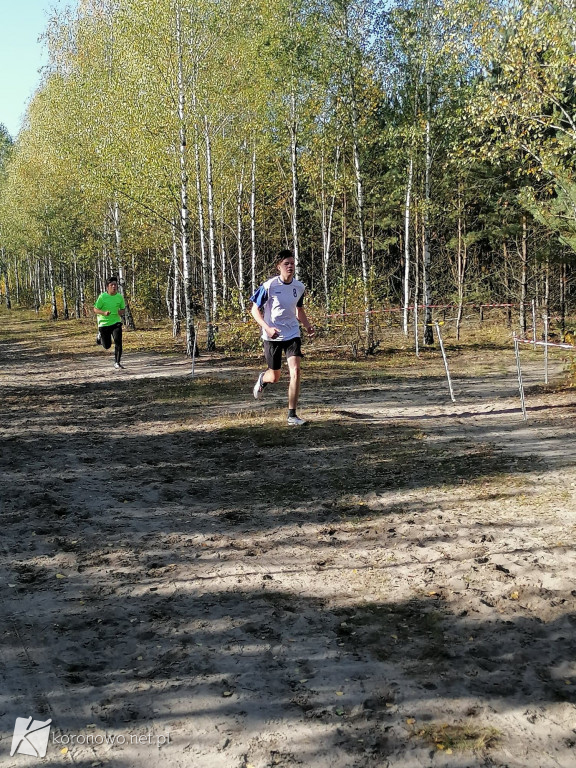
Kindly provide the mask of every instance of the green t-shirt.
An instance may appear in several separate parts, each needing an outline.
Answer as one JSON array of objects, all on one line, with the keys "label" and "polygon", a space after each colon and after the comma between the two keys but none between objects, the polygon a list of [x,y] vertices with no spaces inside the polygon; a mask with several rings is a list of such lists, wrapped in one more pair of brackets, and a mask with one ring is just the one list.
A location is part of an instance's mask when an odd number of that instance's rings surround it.
[{"label": "green t-shirt", "polygon": [[98,315],[98,326],[110,326],[122,321],[118,311],[125,309],[124,297],[119,293],[112,295],[102,292],[95,303],[95,308],[105,311],[110,311],[110,315],[106,316],[102,315]]}]

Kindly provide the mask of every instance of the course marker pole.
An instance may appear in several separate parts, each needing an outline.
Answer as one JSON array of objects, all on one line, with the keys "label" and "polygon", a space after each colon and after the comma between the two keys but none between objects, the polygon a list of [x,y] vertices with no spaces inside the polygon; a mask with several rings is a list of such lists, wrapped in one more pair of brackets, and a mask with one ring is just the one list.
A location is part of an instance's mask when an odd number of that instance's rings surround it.
[{"label": "course marker pole", "polygon": [[532,301],[532,320],[533,340],[534,348],[536,348],[537,333],[536,328],[536,303],[534,298]]},{"label": "course marker pole", "polygon": [[435,321],[436,330],[440,345],[444,363],[448,384],[451,398],[452,402],[456,402],[455,401],[452,384],[449,371],[447,359],[444,347],[439,325],[438,321]]},{"label": "course marker pole", "polygon": [[548,316],[546,312],[543,316],[544,324],[544,339],[545,343],[544,350],[544,380],[545,384],[548,384]]},{"label": "course marker pole", "polygon": [[522,411],[524,420],[527,421],[527,416],[525,404],[524,389],[523,385],[519,351],[519,342],[516,336],[516,333],[513,334],[517,370],[519,390],[521,401]]},{"label": "course marker pole", "polygon": [[414,308],[414,329],[415,349],[415,353],[417,358],[419,358],[419,353],[418,330],[418,307],[415,301]]}]

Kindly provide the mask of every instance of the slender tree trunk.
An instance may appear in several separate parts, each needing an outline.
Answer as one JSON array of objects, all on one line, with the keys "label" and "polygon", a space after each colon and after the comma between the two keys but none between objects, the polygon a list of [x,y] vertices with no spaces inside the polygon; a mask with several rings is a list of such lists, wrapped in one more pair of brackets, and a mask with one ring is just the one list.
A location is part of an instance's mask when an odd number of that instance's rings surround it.
[{"label": "slender tree trunk", "polygon": [[561,330],[563,339],[566,331],[566,277],[567,279],[566,270],[566,264],[563,262],[560,266],[560,283],[559,287],[560,299],[560,310]]},{"label": "slender tree trunk", "polygon": [[296,104],[294,88],[292,87],[290,98],[290,119],[289,123],[290,139],[291,163],[292,199],[292,203],[291,218],[293,249],[295,264],[295,276],[299,280],[299,251],[298,228],[299,208],[298,185],[298,122],[296,112]]},{"label": "slender tree trunk", "polygon": [[78,265],[76,256],[74,253],[73,260],[73,277],[75,288],[75,314],[77,319],[81,317],[82,310],[82,306],[80,297],[81,293],[80,288],[80,278]]},{"label": "slender tree trunk", "polygon": [[523,335],[525,335],[527,331],[527,318],[526,313],[527,291],[528,272],[527,243],[527,221],[525,216],[523,216],[522,221],[521,262],[521,285],[520,308],[520,325]]},{"label": "slender tree trunk", "polygon": [[225,219],[224,200],[222,200],[220,207],[220,237],[219,242],[221,270],[221,290],[222,304],[226,305],[228,294],[228,281],[227,277],[228,273],[227,266],[226,241],[225,236]]},{"label": "slender tree trunk", "polygon": [[404,287],[403,328],[404,334],[407,338],[409,330],[408,328],[410,295],[410,209],[413,178],[413,165],[414,167],[413,157],[410,157],[408,171],[408,176],[406,190],[404,212]]},{"label": "slender tree trunk", "polygon": [[58,312],[56,294],[55,278],[52,257],[49,250],[48,257],[48,271],[49,287],[51,298],[51,320],[58,320]]},{"label": "slender tree trunk", "polygon": [[511,327],[512,321],[512,307],[510,306],[512,298],[512,294],[510,282],[510,268],[508,256],[508,251],[506,242],[503,242],[502,246],[504,266],[504,282],[506,293],[506,297],[505,302],[509,305],[507,308],[507,322],[509,327]]},{"label": "slender tree trunk", "polygon": [[256,144],[254,140],[252,156],[251,173],[250,215],[251,237],[251,287],[252,295],[255,293],[257,285],[256,240]]},{"label": "slender tree trunk", "polygon": [[204,132],[206,155],[207,208],[208,220],[208,236],[209,256],[211,285],[212,317],[216,322],[218,307],[217,273],[215,239],[215,222],[213,192],[211,142],[207,116],[204,116]]},{"label": "slender tree trunk", "polygon": [[121,237],[120,224],[120,216],[119,205],[116,200],[113,207],[113,217],[115,240],[116,258],[118,269],[119,287],[125,302],[125,308],[124,321],[127,327],[131,330],[135,330],[135,325],[126,293],[125,284],[125,277],[123,265],[123,258]]},{"label": "slender tree trunk", "polygon": [[67,290],[67,286],[66,273],[63,265],[61,265],[60,270],[60,280],[62,288],[63,313],[63,317],[65,320],[69,320],[69,312]]},{"label": "slender tree trunk", "polygon": [[[207,349],[212,352],[215,348],[215,342],[211,310],[209,268],[205,238],[204,221],[204,204],[202,190],[200,155],[198,136],[198,130],[196,126],[195,133],[194,149],[195,155],[196,181],[196,186],[198,213],[199,244],[201,257],[201,265],[203,293],[203,302],[204,312],[207,329]],[[196,97],[194,91],[194,107],[196,107]]]},{"label": "slender tree trunk", "polygon": [[177,231],[176,222],[172,220],[172,262],[173,280],[172,303],[172,330],[173,338],[178,338],[181,334],[180,305],[179,297],[180,295],[180,272]]},{"label": "slender tree trunk", "polygon": [[242,201],[243,203],[244,185],[245,162],[243,157],[238,184],[236,202],[236,224],[237,244],[238,266],[238,294],[239,306],[243,321],[246,321],[246,306],[244,276],[243,232]]},{"label": "slender tree trunk", "polygon": [[16,306],[20,305],[21,276],[19,267],[19,263],[18,258],[14,257],[14,265],[15,287],[15,298]]},{"label": "slender tree trunk", "polygon": [[359,153],[358,138],[358,124],[359,120],[354,81],[351,82],[353,140],[352,145],[354,170],[356,183],[357,209],[358,228],[364,300],[364,329],[366,336],[366,351],[370,350],[373,343],[371,326],[369,281],[365,235],[364,204],[364,185]]},{"label": "slender tree trunk", "polygon": [[423,250],[422,283],[423,302],[425,306],[424,315],[424,331],[423,340],[425,345],[432,345],[434,340],[433,336],[430,282],[430,269],[431,261],[429,235],[429,211],[431,199],[430,190],[431,160],[431,87],[429,81],[426,85],[427,103],[427,109],[425,141],[425,194],[423,218]]},{"label": "slender tree trunk", "polygon": [[182,36],[180,0],[175,1],[175,16],[177,55],[178,114],[179,126],[180,199],[180,236],[182,260],[186,325],[186,350],[187,356],[192,357],[196,343],[192,295],[192,284],[190,264],[188,200],[188,189],[189,183],[187,165],[187,149],[186,92],[184,81],[184,48]]},{"label": "slender tree trunk", "polygon": [[5,287],[5,304],[7,309],[11,309],[10,287],[9,280],[9,273],[6,260],[5,259],[5,251],[3,247],[0,251],[2,265],[2,269],[4,277]]},{"label": "slender tree trunk", "polygon": [[214,350],[214,336],[212,328],[212,320],[210,294],[209,266],[207,252],[204,225],[204,205],[202,193],[200,158],[197,134],[195,140],[196,189],[198,213],[198,222],[199,244],[201,260],[201,273],[204,314],[204,318],[207,326],[207,350]]},{"label": "slender tree trunk", "polygon": [[464,284],[467,265],[467,260],[468,256],[463,222],[461,213],[458,217],[458,235],[457,258],[457,280],[458,302],[458,307],[456,323],[456,330],[457,340],[460,341],[460,335],[463,312],[464,292]]},{"label": "slender tree trunk", "polygon": [[42,299],[43,295],[42,290],[42,284],[41,267],[40,262],[38,259],[36,262],[36,266],[33,278],[35,287],[35,310],[37,315],[42,305]]},{"label": "slender tree trunk", "polygon": [[322,210],[322,226],[323,248],[322,264],[326,311],[329,312],[330,306],[329,268],[332,234],[333,219],[336,197],[336,183],[338,178],[340,154],[340,145],[338,141],[335,152],[333,179],[333,188],[329,205],[327,204],[325,183],[324,178],[324,157],[322,154],[322,166],[321,171],[322,187],[321,198]]},{"label": "slender tree trunk", "polygon": [[342,289],[342,313],[346,313],[347,269],[347,197],[344,191],[342,198],[342,212],[341,235],[341,257]]},{"label": "slender tree trunk", "polygon": [[[169,263],[167,276],[166,278],[165,285],[164,302],[166,306],[167,314],[168,317],[172,322],[174,313],[172,302],[173,291],[174,283],[173,279],[174,261],[173,254]],[[174,246],[175,239],[174,234],[174,223],[172,220],[172,245]]]}]

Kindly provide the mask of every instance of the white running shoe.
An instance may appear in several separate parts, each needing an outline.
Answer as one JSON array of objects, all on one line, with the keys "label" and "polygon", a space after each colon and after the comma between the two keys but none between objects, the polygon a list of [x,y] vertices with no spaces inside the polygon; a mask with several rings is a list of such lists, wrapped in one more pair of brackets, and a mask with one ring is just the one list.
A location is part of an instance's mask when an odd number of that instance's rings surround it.
[{"label": "white running shoe", "polygon": [[262,382],[265,372],[260,373],[256,382],[253,388],[253,394],[255,399],[259,399],[262,397],[263,389],[263,382]]},{"label": "white running shoe", "polygon": [[297,416],[288,416],[287,421],[288,425],[293,426],[301,426],[307,424],[306,420],[304,420]]},{"label": "white running shoe", "polygon": [[114,368],[117,369],[124,369],[124,366],[117,362],[114,363]]}]

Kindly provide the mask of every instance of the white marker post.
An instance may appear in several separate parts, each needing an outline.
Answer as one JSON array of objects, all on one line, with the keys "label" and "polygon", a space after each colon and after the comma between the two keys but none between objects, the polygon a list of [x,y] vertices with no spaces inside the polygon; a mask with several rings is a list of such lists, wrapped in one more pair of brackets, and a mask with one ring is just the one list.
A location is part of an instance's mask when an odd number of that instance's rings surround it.
[{"label": "white marker post", "polygon": [[544,381],[546,385],[548,382],[548,315],[544,313],[543,317],[544,325],[544,343],[545,341],[544,350]]},{"label": "white marker post", "polygon": [[534,299],[532,301],[532,318],[533,324],[532,328],[533,334],[533,341],[534,349],[536,349],[537,334],[536,325],[536,303]]},{"label": "white marker post", "polygon": [[520,394],[523,417],[526,422],[527,416],[525,403],[524,390],[523,385],[521,368],[519,350],[519,342],[516,336],[516,332],[513,335],[518,379],[519,390]]},{"label": "white marker post", "polygon": [[415,353],[417,358],[419,358],[419,353],[418,330],[418,306],[415,300],[414,307],[414,329],[415,349]]},{"label": "white marker post", "polygon": [[452,384],[449,371],[447,359],[441,335],[438,321],[435,321],[436,330],[440,345],[444,363],[448,384],[451,398],[452,402],[455,402],[455,399],[453,391]]}]

